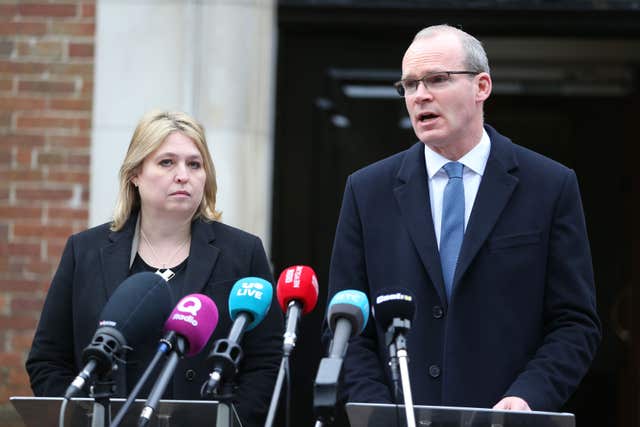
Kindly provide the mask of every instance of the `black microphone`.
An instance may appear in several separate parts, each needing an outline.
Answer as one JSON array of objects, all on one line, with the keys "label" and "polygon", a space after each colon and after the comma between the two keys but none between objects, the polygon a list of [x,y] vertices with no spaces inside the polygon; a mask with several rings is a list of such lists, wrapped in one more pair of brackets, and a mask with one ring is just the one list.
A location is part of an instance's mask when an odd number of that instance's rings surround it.
[{"label": "black microphone", "polygon": [[94,374],[101,376],[108,374],[117,367],[117,362],[123,359],[125,351],[133,344],[143,341],[153,331],[160,333],[164,320],[170,311],[172,298],[170,291],[164,279],[158,275],[148,272],[142,272],[130,276],[117,288],[107,302],[100,315],[97,329],[89,345],[83,350],[82,361],[85,366],[66,390],[64,398],[69,399],[78,394],[82,389],[89,378]]},{"label": "black microphone", "polygon": [[415,299],[412,293],[406,289],[384,289],[376,294],[373,310],[373,314],[379,324],[385,332],[385,343],[389,350],[389,362],[392,380],[394,387],[394,397],[396,402],[400,402],[400,388],[399,383],[401,382],[408,425],[415,425],[408,367],[407,335],[415,314]]},{"label": "black microphone", "polygon": [[375,299],[373,309],[373,316],[382,328],[386,332],[385,337],[386,345],[389,346],[399,337],[404,340],[406,339],[405,335],[411,327],[411,323],[415,314],[415,299],[413,295],[409,290],[399,288],[397,289],[385,289],[377,293]]}]

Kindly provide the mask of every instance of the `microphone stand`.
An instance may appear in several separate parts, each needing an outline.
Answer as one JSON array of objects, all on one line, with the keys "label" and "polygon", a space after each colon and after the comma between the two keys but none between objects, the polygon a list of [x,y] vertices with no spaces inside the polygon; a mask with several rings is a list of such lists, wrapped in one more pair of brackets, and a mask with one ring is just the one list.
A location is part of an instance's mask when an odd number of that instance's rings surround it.
[{"label": "microphone stand", "polygon": [[103,376],[99,376],[94,385],[91,386],[90,391],[90,396],[94,398],[92,421],[91,427],[108,427],[111,422],[110,401],[111,396],[114,394],[116,385],[108,374]]},{"label": "microphone stand", "polygon": [[[390,364],[393,364],[394,358],[393,352],[399,366],[402,389],[404,400],[405,412],[407,423],[407,427],[416,427],[414,408],[412,398],[411,390],[408,367],[408,361],[407,342],[404,334],[409,330],[411,325],[409,320],[404,319],[394,318],[386,333],[385,338],[386,342],[392,352]],[[392,378],[393,376],[393,365],[392,366]],[[391,348],[395,346],[395,351]]]}]

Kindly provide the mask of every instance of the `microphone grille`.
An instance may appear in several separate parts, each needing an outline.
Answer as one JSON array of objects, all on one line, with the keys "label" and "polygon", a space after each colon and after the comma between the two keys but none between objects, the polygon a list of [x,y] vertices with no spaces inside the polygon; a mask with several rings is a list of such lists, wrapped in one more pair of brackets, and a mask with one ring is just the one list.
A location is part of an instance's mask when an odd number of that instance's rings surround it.
[{"label": "microphone grille", "polygon": [[273,287],[269,282],[261,278],[255,277],[247,277],[237,281],[231,290],[229,298],[229,309],[231,320],[235,321],[237,317],[240,313],[249,313],[253,320],[248,324],[245,330],[248,331],[254,328],[262,321],[269,311],[273,295]]},{"label": "microphone grille", "polygon": [[330,327],[333,331],[339,318],[347,318],[352,324],[352,337],[362,332],[366,326],[368,320],[370,308],[367,296],[363,292],[356,290],[344,290],[335,294],[329,304],[327,317]]},{"label": "microphone grille", "polygon": [[409,290],[400,288],[394,289],[384,289],[377,293],[374,302],[373,312],[376,319],[382,327],[386,328],[391,324],[394,318],[413,321],[415,310],[415,297]]},{"label": "microphone grille", "polygon": [[165,324],[164,328],[165,332],[173,331],[185,338],[188,344],[186,356],[193,356],[197,354],[202,350],[209,340],[218,323],[219,315],[216,304],[207,296],[202,294],[191,294],[182,298],[171,313]]},{"label": "microphone grille", "polygon": [[319,291],[317,276],[312,268],[304,265],[297,265],[289,267],[282,271],[277,283],[277,296],[278,302],[282,310],[286,312],[290,301],[295,300],[302,302],[303,310],[303,314],[307,314],[313,310],[317,303]]}]

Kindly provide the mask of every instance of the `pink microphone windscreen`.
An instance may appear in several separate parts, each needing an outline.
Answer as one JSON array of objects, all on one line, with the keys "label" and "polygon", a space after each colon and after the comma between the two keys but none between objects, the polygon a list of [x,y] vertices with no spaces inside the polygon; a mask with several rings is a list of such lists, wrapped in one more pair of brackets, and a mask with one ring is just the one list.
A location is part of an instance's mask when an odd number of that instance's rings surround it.
[{"label": "pink microphone windscreen", "polygon": [[216,304],[208,297],[202,294],[190,294],[181,299],[171,313],[164,326],[165,333],[172,331],[185,338],[188,344],[186,356],[193,356],[200,352],[204,347],[210,338],[217,325],[219,316]]}]

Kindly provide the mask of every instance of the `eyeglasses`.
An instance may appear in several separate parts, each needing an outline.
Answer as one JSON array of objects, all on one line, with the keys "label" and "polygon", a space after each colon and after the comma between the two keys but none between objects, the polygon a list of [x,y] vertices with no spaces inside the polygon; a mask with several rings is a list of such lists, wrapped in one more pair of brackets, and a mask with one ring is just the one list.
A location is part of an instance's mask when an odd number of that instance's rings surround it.
[{"label": "eyeglasses", "polygon": [[434,90],[438,90],[446,88],[452,82],[452,75],[462,74],[473,75],[481,74],[480,72],[474,71],[439,71],[437,72],[432,72],[425,74],[421,79],[403,79],[395,83],[394,86],[401,97],[402,96],[411,95],[417,91],[420,81],[427,89]]}]

